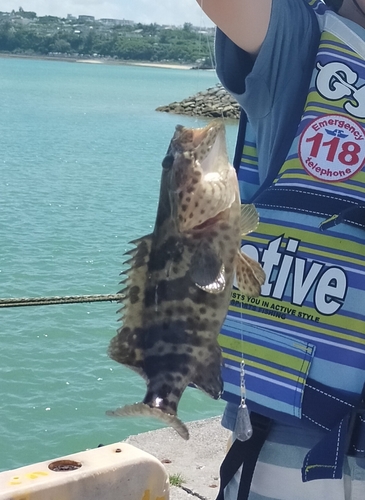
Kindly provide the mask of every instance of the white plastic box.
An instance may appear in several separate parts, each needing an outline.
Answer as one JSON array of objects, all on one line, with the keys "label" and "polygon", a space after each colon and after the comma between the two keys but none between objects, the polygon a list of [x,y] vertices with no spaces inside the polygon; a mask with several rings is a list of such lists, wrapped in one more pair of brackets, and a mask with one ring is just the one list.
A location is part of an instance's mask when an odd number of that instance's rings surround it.
[{"label": "white plastic box", "polygon": [[167,473],[164,467],[155,457],[127,443],[118,443],[78,453],[53,460],[47,461],[0,473],[0,500],[169,500],[169,482]]}]

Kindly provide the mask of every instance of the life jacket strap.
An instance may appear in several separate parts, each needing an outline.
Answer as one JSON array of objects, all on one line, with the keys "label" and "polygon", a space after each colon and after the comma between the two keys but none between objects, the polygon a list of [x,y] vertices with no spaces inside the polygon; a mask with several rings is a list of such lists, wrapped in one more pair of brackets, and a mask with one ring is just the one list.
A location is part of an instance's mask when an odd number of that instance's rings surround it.
[{"label": "life jacket strap", "polygon": [[253,436],[248,440],[243,442],[237,439],[233,443],[221,465],[220,472],[220,489],[216,500],[224,500],[224,490],[238,470],[243,465],[237,500],[247,500],[250,490],[252,479],[260,451],[268,435],[271,425],[272,420],[262,415],[252,412],[250,416],[253,429]]},{"label": "life jacket strap", "polygon": [[365,229],[365,205],[357,200],[343,197],[341,198],[325,193],[302,189],[284,188],[277,187],[275,188],[270,188],[265,191],[255,199],[255,204],[258,209],[261,207],[265,208],[280,209],[288,211],[314,215],[324,218],[324,221],[320,224],[321,230],[327,229],[333,226],[344,222],[354,226]]},{"label": "life jacket strap", "polygon": [[[318,386],[311,385],[310,390],[305,392],[308,401],[303,401],[303,416],[329,431],[306,455],[302,469],[302,478],[303,482],[319,479],[341,479],[343,474],[343,464],[345,455],[365,458],[365,407],[364,403],[365,387],[360,398],[355,402],[348,402],[334,393],[325,392]],[[323,404],[321,412],[316,411],[314,405]],[[333,419],[339,418],[338,422],[333,425]],[[309,410],[304,416],[304,406]],[[346,414],[343,413],[347,405]],[[318,420],[318,413],[322,414]]]}]

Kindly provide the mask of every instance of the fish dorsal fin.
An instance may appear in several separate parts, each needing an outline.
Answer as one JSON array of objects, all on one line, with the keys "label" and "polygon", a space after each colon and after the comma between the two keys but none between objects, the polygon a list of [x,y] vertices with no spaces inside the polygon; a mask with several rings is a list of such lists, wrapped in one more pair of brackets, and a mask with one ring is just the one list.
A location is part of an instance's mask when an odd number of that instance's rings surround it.
[{"label": "fish dorsal fin", "polygon": [[125,253],[131,258],[127,261],[130,267],[122,273],[125,277],[123,283],[125,288],[120,291],[124,294],[124,298],[120,302],[122,306],[118,312],[122,312],[122,318],[123,326],[119,329],[117,334],[111,341],[109,348],[109,354],[111,358],[118,362],[129,366],[145,377],[143,370],[144,357],[142,348],[143,342],[141,338],[143,334],[143,329],[144,293],[146,289],[146,281],[148,278],[148,264],[150,256],[152,241],[152,235],[148,235],[131,242],[136,247]]},{"label": "fish dorsal fin", "polygon": [[258,296],[261,292],[261,287],[265,281],[265,274],[260,264],[244,253],[242,251],[238,250],[235,262],[236,264],[236,277],[237,285],[241,292],[249,296]]},{"label": "fish dorsal fin", "polygon": [[241,204],[241,235],[244,236],[256,230],[258,226],[259,222],[259,215],[254,204]]}]

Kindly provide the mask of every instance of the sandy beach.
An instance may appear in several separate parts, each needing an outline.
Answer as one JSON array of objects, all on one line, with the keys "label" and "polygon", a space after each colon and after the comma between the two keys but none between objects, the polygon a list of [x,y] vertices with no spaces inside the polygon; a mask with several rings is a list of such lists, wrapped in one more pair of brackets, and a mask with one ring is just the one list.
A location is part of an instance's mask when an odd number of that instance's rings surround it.
[{"label": "sandy beach", "polygon": [[140,62],[133,62],[129,63],[127,62],[124,64],[128,64],[136,66],[154,67],[159,68],[176,69],[185,70],[189,70],[193,68],[193,66],[189,65],[172,64],[166,63],[160,63]]},{"label": "sandy beach", "polygon": [[55,56],[39,55],[14,54],[10,53],[0,53],[0,57],[5,58],[15,58],[32,59],[56,61],[70,62],[74,63],[101,64],[125,65],[138,66],[161,68],[170,69],[189,70],[194,67],[191,65],[185,65],[170,63],[159,63],[132,61],[115,59],[107,58],[83,58],[83,59],[71,56],[70,57],[66,56],[63,57],[59,55]]},{"label": "sandy beach", "polygon": [[159,68],[172,69],[185,70],[189,70],[194,67],[190,65],[184,65],[168,63],[162,63],[142,62],[138,62],[134,61],[132,62],[123,60],[97,59],[77,59],[74,61],[78,63],[101,64],[118,64],[134,66],[150,67]]}]

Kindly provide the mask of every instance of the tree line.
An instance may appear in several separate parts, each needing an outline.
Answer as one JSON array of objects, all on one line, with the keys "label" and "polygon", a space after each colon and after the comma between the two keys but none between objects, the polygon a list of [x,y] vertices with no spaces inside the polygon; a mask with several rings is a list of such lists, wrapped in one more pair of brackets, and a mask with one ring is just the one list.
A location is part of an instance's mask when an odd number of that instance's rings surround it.
[{"label": "tree line", "polygon": [[64,20],[50,16],[41,17],[25,12],[25,19],[37,19],[37,23],[24,24],[11,22],[8,18],[0,22],[0,52],[4,52],[17,54],[42,55],[58,54],[72,56],[109,57],[124,60],[147,61],[168,61],[189,64],[196,64],[201,67],[210,67],[214,66],[213,55],[213,35],[196,31],[191,24],[185,23],[183,28],[171,28],[167,29],[155,24],[146,25],[139,23],[132,26],[117,26],[107,29],[99,22],[90,23],[79,25],[71,25]]}]

